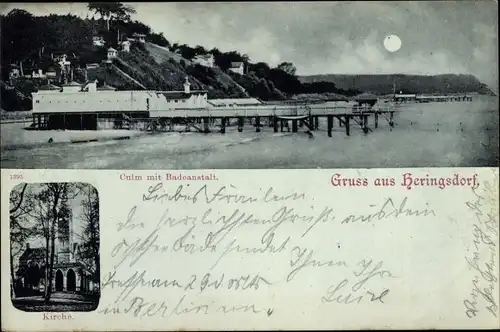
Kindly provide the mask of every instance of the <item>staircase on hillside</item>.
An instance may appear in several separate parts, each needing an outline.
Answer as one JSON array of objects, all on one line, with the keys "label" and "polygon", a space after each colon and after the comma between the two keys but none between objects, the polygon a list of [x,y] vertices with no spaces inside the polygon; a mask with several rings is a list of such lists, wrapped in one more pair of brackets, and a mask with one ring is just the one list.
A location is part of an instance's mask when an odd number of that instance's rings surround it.
[{"label": "staircase on hillside", "polygon": [[250,96],[246,90],[245,88],[244,88],[234,80],[226,73],[222,71],[222,70],[218,68],[214,68],[214,69],[220,76],[229,81],[230,81],[240,89],[246,96],[246,97],[250,97]]},{"label": "staircase on hillside", "polygon": [[[129,80],[141,88],[145,90],[147,90],[149,89],[132,77],[116,66],[113,63],[111,67],[115,70],[121,75]],[[114,59],[121,63],[119,64],[124,64],[124,63],[121,59],[117,58]]]}]

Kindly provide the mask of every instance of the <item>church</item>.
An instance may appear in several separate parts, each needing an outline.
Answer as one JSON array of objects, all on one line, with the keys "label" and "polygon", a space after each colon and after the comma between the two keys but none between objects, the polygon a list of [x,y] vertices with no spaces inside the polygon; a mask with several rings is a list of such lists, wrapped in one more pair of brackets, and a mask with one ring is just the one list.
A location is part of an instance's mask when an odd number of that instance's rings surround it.
[{"label": "church", "polygon": [[[99,293],[99,287],[98,282],[89,268],[83,261],[80,243],[74,240],[73,221],[73,214],[69,211],[68,216],[63,218],[59,218],[56,227],[55,249],[52,281],[52,292],[68,292],[86,294]],[[19,267],[16,273],[16,292],[27,296],[39,293],[43,293],[45,288],[45,277],[46,267],[50,258],[50,254],[46,257],[46,247],[33,247],[33,249],[27,241],[26,247],[19,259]]]}]

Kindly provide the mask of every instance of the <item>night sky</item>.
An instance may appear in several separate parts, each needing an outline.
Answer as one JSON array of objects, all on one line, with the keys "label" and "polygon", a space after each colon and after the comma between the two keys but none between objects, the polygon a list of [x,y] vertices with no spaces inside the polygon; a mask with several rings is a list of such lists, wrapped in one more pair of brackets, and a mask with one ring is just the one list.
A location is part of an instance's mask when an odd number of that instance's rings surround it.
[{"label": "night sky", "polygon": [[[132,17],[151,26],[155,32],[163,32],[168,41],[204,46],[208,48],[217,47],[223,51],[234,50],[248,54],[252,62],[263,61],[275,65],[283,61],[290,61],[295,64],[300,75],[335,73],[359,74],[364,73],[408,73],[415,74],[468,73],[473,74],[498,92],[497,28],[498,24],[498,4],[494,1],[392,2],[352,2],[336,3],[332,2],[272,3],[130,3],[138,12]],[[23,8],[35,15],[72,13],[84,17],[93,15],[86,8],[86,3],[48,4],[2,4],[2,14],[14,8]],[[388,34],[396,34],[402,39],[402,47],[398,52],[390,53],[384,49],[383,40]]]}]

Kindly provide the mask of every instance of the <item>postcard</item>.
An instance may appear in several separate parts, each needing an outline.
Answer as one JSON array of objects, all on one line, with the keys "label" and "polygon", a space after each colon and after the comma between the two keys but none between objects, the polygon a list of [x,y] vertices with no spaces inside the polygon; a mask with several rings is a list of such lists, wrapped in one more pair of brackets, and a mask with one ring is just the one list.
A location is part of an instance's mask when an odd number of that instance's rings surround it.
[{"label": "postcard", "polygon": [[2,331],[112,331],[360,329],[500,329],[499,200],[498,11],[496,1],[396,2],[361,2],[107,3],[10,3],[1,5],[1,262],[1,297]]}]

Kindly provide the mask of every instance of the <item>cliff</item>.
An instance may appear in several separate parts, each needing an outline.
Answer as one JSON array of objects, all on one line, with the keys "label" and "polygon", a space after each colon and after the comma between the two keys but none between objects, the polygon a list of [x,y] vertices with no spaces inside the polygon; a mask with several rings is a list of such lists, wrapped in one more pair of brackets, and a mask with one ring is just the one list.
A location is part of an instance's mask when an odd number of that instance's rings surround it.
[{"label": "cliff", "polygon": [[482,83],[473,75],[454,74],[432,75],[431,76],[395,74],[391,75],[357,75],[335,74],[320,75],[300,76],[299,78],[302,83],[309,83],[323,81],[334,83],[339,89],[357,89],[366,92],[382,95],[392,93],[394,84],[396,87],[396,92],[403,91],[403,93],[429,94],[477,93],[490,95],[494,93],[486,85]]}]

